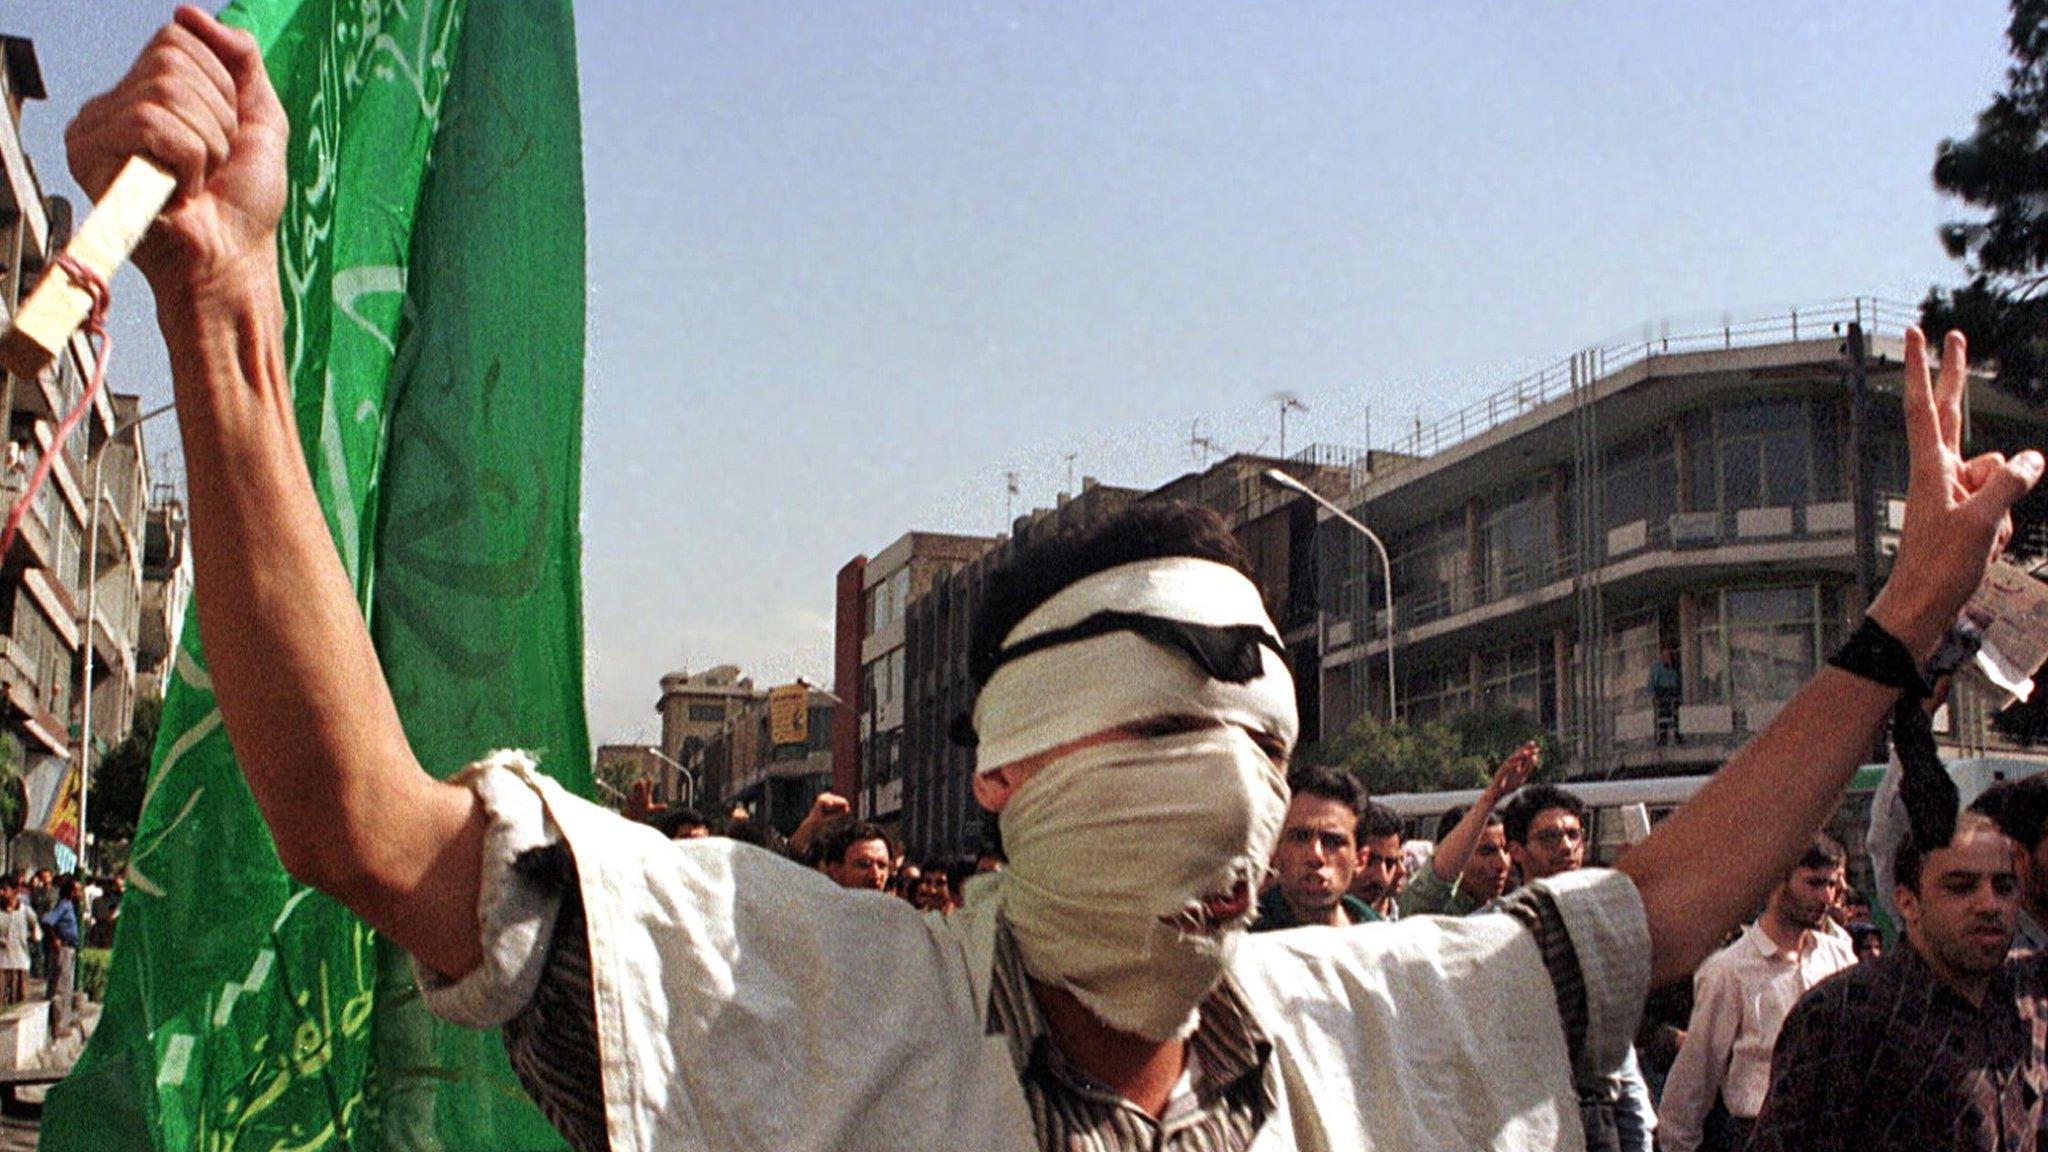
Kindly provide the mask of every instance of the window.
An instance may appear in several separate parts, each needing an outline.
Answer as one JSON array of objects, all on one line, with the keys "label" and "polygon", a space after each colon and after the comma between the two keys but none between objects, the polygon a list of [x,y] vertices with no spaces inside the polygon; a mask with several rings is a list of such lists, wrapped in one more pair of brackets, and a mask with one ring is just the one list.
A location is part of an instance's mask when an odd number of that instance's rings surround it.
[{"label": "window", "polygon": [[1403,717],[1411,724],[1418,723],[1470,710],[1472,693],[1469,667],[1463,660],[1423,669],[1410,676],[1403,700]]},{"label": "window", "polygon": [[723,721],[726,716],[726,708],[721,704],[690,703],[687,709],[688,720],[693,723],[715,723]]},{"label": "window", "polygon": [[1485,708],[1514,710],[1536,720],[1543,715],[1542,688],[1546,647],[1541,641],[1530,641],[1483,655],[1480,703]]},{"label": "window", "polygon": [[1676,462],[1668,432],[1660,429],[1610,448],[1603,466],[1606,526],[1609,530],[1643,520],[1657,526],[1667,521],[1675,509],[1677,480]]},{"label": "window", "polygon": [[1556,501],[1550,492],[1523,487],[1494,503],[1481,513],[1478,543],[1485,599],[1489,601],[1519,594],[1547,583],[1550,574],[1556,570],[1557,551],[1554,536]]},{"label": "window", "polygon": [[1703,599],[1700,621],[1690,641],[1691,669],[1697,677],[1699,700],[1739,707],[1783,703],[1816,672],[1833,630],[1827,610],[1830,592],[1810,584],[1784,587],[1728,589]]},{"label": "window", "polygon": [[1401,541],[1393,556],[1395,589],[1405,627],[1426,623],[1460,610],[1469,598],[1464,517],[1460,513]]},{"label": "window", "polygon": [[1686,414],[1682,424],[1686,446],[1687,510],[1709,511],[1802,505],[1833,497],[1838,488],[1838,469],[1832,455],[1838,422],[1831,409],[1817,414],[1815,405],[1802,398],[1752,400]]},{"label": "window", "polygon": [[1603,698],[1609,716],[1652,710],[1650,678],[1660,654],[1658,619],[1653,612],[1610,621],[1605,641]]}]

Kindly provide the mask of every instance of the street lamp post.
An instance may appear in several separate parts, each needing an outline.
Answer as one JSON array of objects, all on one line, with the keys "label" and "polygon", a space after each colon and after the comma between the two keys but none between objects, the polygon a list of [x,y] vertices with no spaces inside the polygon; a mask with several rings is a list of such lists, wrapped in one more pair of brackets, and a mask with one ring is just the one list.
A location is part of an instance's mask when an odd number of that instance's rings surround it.
[{"label": "street lamp post", "polygon": [[1383,588],[1387,625],[1387,646],[1386,651],[1389,722],[1398,719],[1397,684],[1395,670],[1395,633],[1396,621],[1392,591],[1392,578],[1389,554],[1380,538],[1367,526],[1286,472],[1273,468],[1263,472],[1263,478],[1280,487],[1307,497],[1366,538],[1377,553],[1383,571]]},{"label": "street lamp post", "polygon": [[697,806],[699,786],[694,772],[686,766],[668,756],[657,748],[645,745],[646,750],[660,760],[678,770],[689,787],[688,803],[684,806],[693,808]]},{"label": "street lamp post", "polygon": [[99,509],[106,496],[101,486],[105,450],[118,439],[149,421],[173,411],[176,404],[171,402],[117,425],[89,455],[89,483],[92,495],[88,521],[86,590],[83,625],[80,631],[84,646],[79,747],[80,792],[79,835],[79,864],[82,869],[86,866],[88,800],[90,787],[92,739],[92,685],[95,651],[93,632],[96,602]]}]

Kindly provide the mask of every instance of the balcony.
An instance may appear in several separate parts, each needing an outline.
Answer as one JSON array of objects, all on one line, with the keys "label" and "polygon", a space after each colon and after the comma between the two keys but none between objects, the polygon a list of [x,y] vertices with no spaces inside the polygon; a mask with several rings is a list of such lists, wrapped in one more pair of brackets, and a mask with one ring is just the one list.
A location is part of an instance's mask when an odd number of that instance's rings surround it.
[{"label": "balcony", "polygon": [[[1834,566],[1847,563],[1853,530],[1853,506],[1845,500],[1804,505],[1679,513],[1656,521],[1636,520],[1607,531],[1604,561],[1596,575],[1610,589],[1622,582],[1667,579],[1679,583],[1696,582],[1703,570],[1746,571],[1770,563]],[[1397,598],[1395,609],[1401,642],[1408,643],[1490,621],[1523,609],[1557,603],[1571,596],[1579,568],[1575,557],[1565,552],[1504,566],[1482,576],[1467,574]],[[1389,631],[1386,611],[1375,604],[1370,614],[1370,635],[1360,638],[1360,622],[1337,615],[1326,619],[1323,646],[1326,664],[1339,664],[1352,656],[1329,657],[1362,641],[1373,651],[1385,644]],[[2048,555],[2048,525],[2035,533],[2043,553]]]}]

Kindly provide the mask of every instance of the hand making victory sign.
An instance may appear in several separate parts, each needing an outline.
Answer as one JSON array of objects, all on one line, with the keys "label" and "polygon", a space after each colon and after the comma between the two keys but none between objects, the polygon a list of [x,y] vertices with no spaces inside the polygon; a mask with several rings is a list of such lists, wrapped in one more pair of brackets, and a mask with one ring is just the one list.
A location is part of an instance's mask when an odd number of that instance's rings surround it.
[{"label": "hand making victory sign", "polygon": [[1947,334],[1938,377],[1930,379],[1925,336],[1916,328],[1908,331],[1905,342],[1904,411],[1911,465],[1905,522],[1891,576],[1869,613],[1924,662],[1947,631],[2013,532],[2009,509],[2037,483],[2043,472],[2042,453],[2029,449],[2009,459],[1995,451],[1964,460],[1961,445],[1962,404],[1967,382],[1967,344],[1960,331]]}]

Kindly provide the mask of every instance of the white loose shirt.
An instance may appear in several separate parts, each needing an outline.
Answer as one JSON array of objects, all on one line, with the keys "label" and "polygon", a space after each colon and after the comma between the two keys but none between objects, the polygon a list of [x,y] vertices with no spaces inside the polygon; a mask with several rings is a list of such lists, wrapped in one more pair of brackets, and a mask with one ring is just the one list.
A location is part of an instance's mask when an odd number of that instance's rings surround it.
[{"label": "white loose shirt", "polygon": [[[429,1007],[448,1020],[477,1028],[501,1025],[529,1003],[545,961],[559,900],[539,895],[510,865],[524,850],[565,840],[575,861],[586,922],[608,1134],[614,1152],[691,1148],[898,1152],[907,1148],[1032,1149],[1034,1132],[1006,1039],[988,1028],[991,971],[1002,890],[1001,874],[970,884],[967,907],[947,918],[917,913],[895,897],[849,891],[771,854],[718,837],[678,843],[571,796],[516,754],[500,754],[464,773],[490,812],[479,911],[484,965],[455,983],[416,967]],[[1256,1150],[1579,1149],[1584,1142],[1555,988],[1531,933],[1508,915],[1416,919],[1395,925],[1306,929],[1244,937],[1229,971],[1272,1045],[1268,1067],[1278,1103],[1252,1145]],[[1620,874],[1589,869],[1546,882],[1581,963],[1589,1022],[1583,1054],[1597,1067],[1614,1067],[1630,1043],[1649,978],[1648,930],[1634,884]]]},{"label": "white loose shirt", "polygon": [[1806,992],[1821,981],[1857,962],[1844,934],[1816,931],[1805,932],[1799,950],[1780,949],[1758,924],[1751,924],[1735,942],[1711,956],[1695,973],[1693,1010],[1684,1042],[1666,1080],[1659,1111],[1660,1148],[1668,1152],[1693,1152],[1702,1142],[1704,1121],[1718,1096],[1737,1118],[1754,1118],[1760,1111],[1769,1088],[1772,1052],[1786,1018]]},{"label": "white loose shirt", "polygon": [[0,909],[0,970],[28,970],[31,965],[29,946],[36,936],[36,928],[33,913],[24,900],[11,909]]}]

